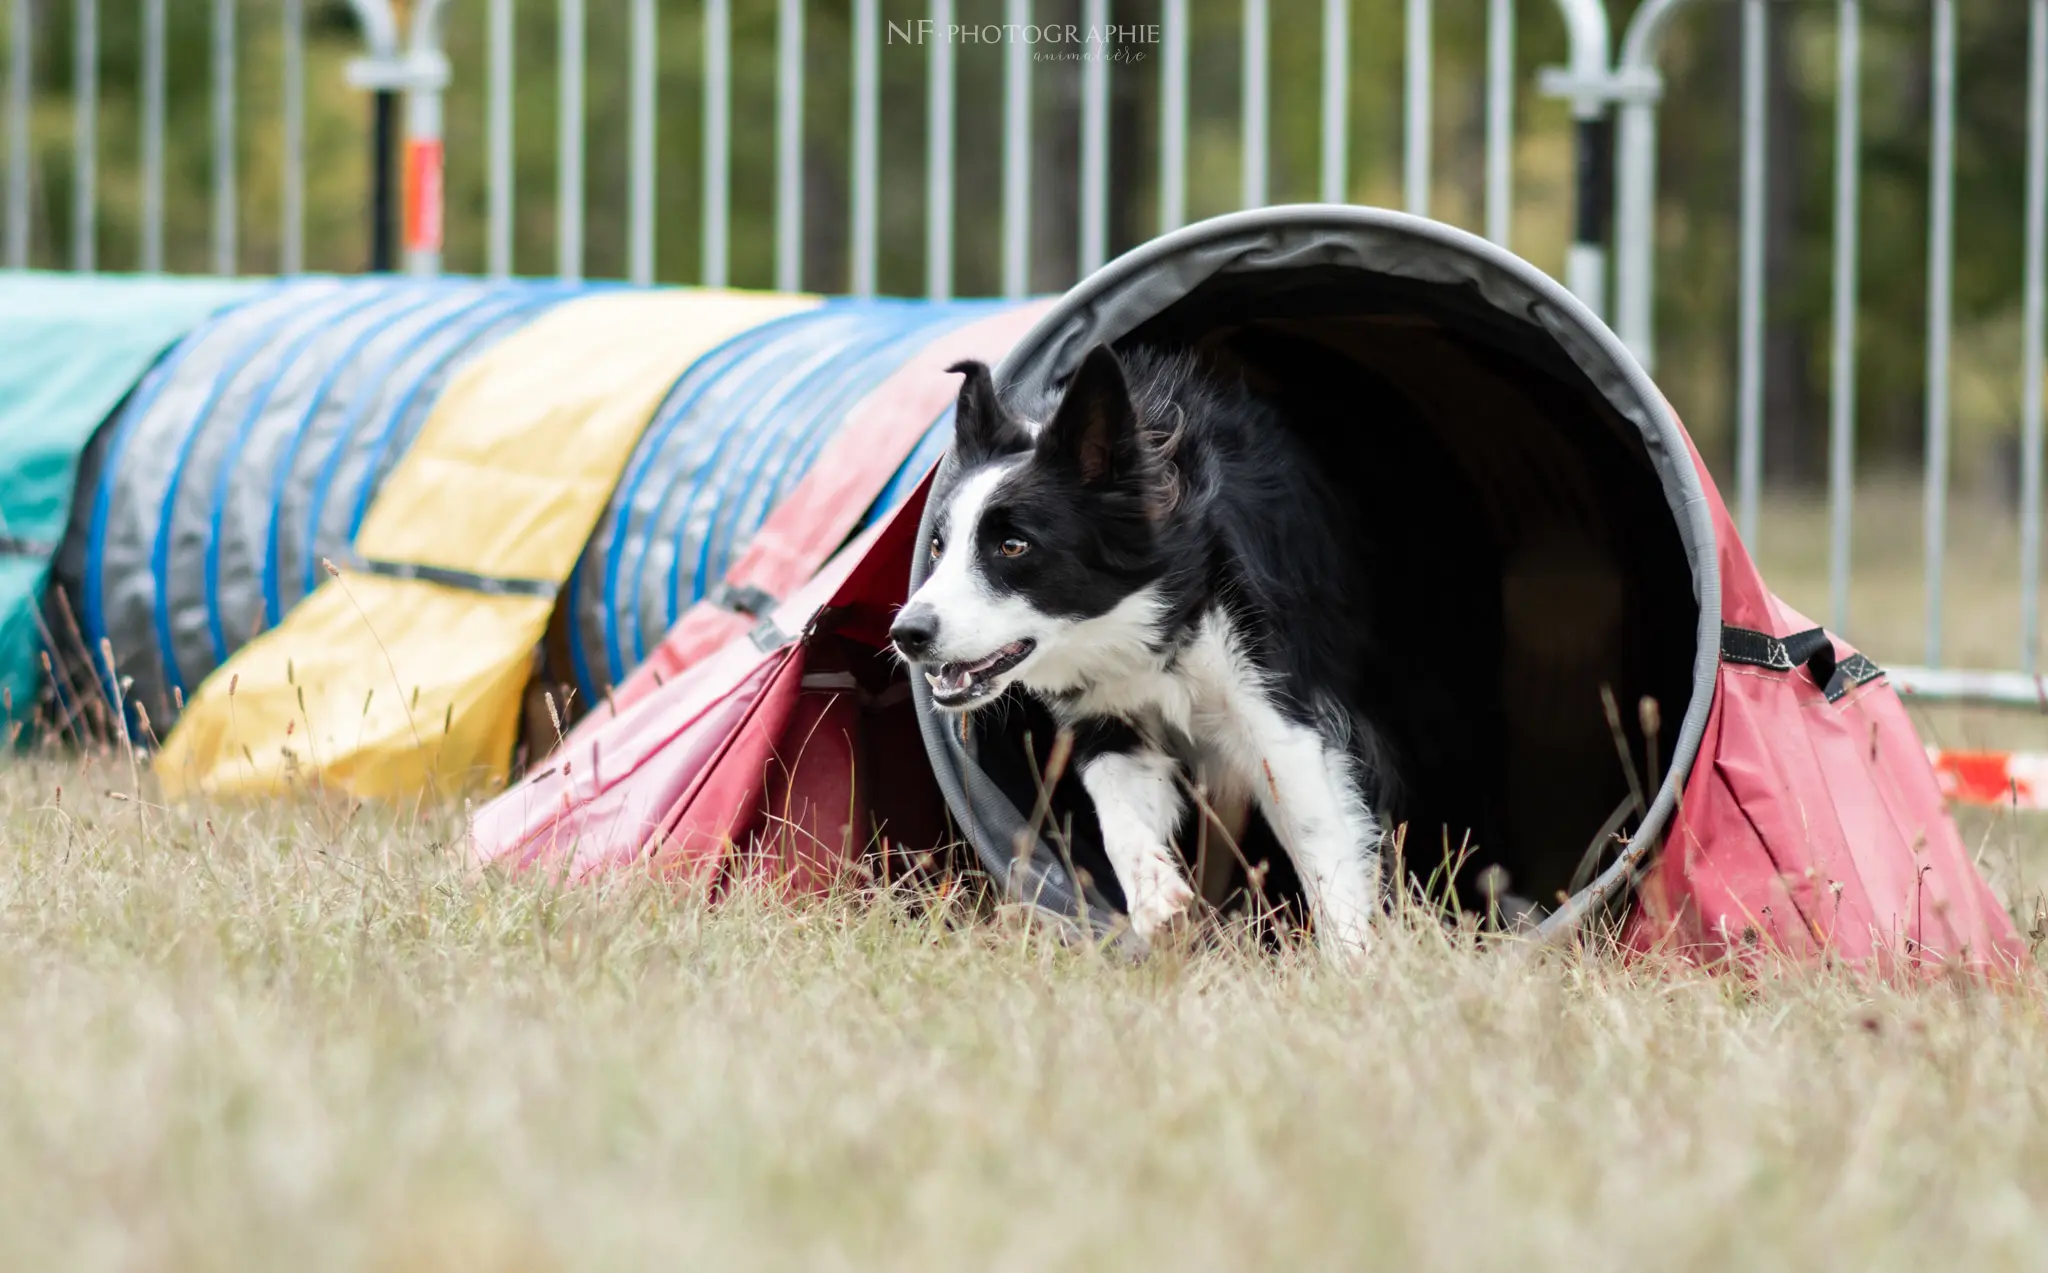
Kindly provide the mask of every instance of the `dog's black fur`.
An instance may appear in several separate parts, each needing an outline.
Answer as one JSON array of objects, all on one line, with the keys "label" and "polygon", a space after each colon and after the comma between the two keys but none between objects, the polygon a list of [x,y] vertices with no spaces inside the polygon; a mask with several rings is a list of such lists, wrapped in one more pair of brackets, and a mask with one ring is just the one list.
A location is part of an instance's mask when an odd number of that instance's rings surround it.
[{"label": "dog's black fur", "polygon": [[[986,541],[1019,531],[1043,549],[1017,561],[990,560],[990,580],[1047,612],[1080,618],[1104,614],[1124,597],[1153,584],[1172,600],[1168,618],[1157,633],[1158,649],[1173,650],[1213,610],[1228,614],[1256,662],[1271,675],[1274,700],[1297,724],[1330,726],[1318,711],[1339,704],[1351,749],[1361,766],[1367,801],[1384,822],[1401,795],[1395,753],[1375,720],[1367,681],[1376,663],[1372,622],[1373,571],[1361,537],[1363,491],[1342,491],[1271,402],[1209,372],[1189,353],[1097,348],[1056,398],[1002,403],[985,364],[966,362],[956,424],[957,473],[1036,448],[1040,461],[1009,487],[1000,518],[985,520],[979,531]],[[1047,420],[1035,443],[1019,418]]]},{"label": "dog's black fur", "polygon": [[[932,555],[967,553],[992,607],[1020,603],[1029,613],[1077,622],[1111,616],[1122,601],[1148,589],[1165,603],[1141,637],[1169,672],[1220,616],[1255,671],[1255,692],[1289,721],[1351,757],[1359,796],[1382,831],[1409,817],[1477,829],[1480,817],[1444,817],[1440,790],[1418,794],[1406,779],[1411,747],[1432,774],[1469,772],[1474,754],[1459,698],[1387,603],[1388,589],[1414,593],[1419,567],[1372,551],[1388,529],[1375,521],[1374,475],[1340,459],[1365,455],[1351,443],[1382,425],[1399,432],[1404,422],[1357,418],[1373,407],[1330,398],[1331,377],[1313,376],[1305,392],[1253,392],[1238,378],[1215,373],[1195,353],[1097,347],[1057,394],[1003,401],[985,364],[962,362],[954,455],[932,497],[938,510]],[[1075,762],[1139,747],[1148,721],[1100,705],[1115,698],[1112,682],[1084,674],[1065,687],[1028,653],[999,661],[990,676],[999,682],[1008,667],[1076,733]],[[915,597],[895,632],[900,650],[939,672],[965,703],[946,670],[985,665],[936,663],[941,658],[983,659],[992,645],[942,655],[935,612],[918,617]],[[972,528],[973,543],[948,543],[950,503],[965,483],[995,464],[1006,471]],[[1184,758],[1201,753],[1204,740],[1156,737],[1149,743]],[[999,550],[1011,540],[1031,546],[1012,555]]]}]

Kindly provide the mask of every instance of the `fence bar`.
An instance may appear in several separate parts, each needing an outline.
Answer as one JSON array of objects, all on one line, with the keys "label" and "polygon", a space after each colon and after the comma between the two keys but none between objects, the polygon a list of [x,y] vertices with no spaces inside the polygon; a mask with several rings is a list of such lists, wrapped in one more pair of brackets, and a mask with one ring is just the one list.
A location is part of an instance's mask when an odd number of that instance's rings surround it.
[{"label": "fence bar", "polygon": [[1030,124],[1032,50],[1020,32],[1031,23],[1031,0],[1005,0],[1006,28],[1003,113],[1002,244],[1002,291],[1009,298],[1022,298],[1028,287]]},{"label": "fence bar", "polygon": [[557,272],[564,280],[579,281],[583,273],[585,127],[584,123],[585,21],[584,0],[560,0],[558,15],[559,79],[557,189]]},{"label": "fence bar", "polygon": [[1242,8],[1241,205],[1247,208],[1262,207],[1267,201],[1269,91],[1268,82],[1268,51],[1269,19],[1267,0],[1242,0]]},{"label": "fence bar", "polygon": [[487,269],[492,278],[509,278],[513,267],[514,166],[513,133],[514,32],[512,0],[490,0],[488,31],[488,224]]},{"label": "fence bar", "polygon": [[1162,234],[1178,228],[1186,221],[1186,171],[1188,128],[1188,0],[1162,0],[1163,60],[1161,71],[1159,210],[1159,229]]},{"label": "fence bar", "polygon": [[876,289],[878,234],[877,203],[878,192],[879,66],[879,0],[854,0],[853,41],[853,133],[851,235],[851,291],[858,296],[873,296]]},{"label": "fence bar", "polygon": [[2029,39],[2028,119],[2026,177],[2022,415],[2021,530],[2021,669],[2031,676],[2038,671],[2042,499],[2044,342],[2048,342],[2048,0],[2032,0]]},{"label": "fence bar", "polygon": [[[1108,59],[1114,52],[1106,37],[1098,47],[1083,46],[1082,81],[1082,154],[1079,258],[1080,275],[1092,274],[1107,258],[1108,118]],[[1102,36],[1109,23],[1109,0],[1083,0],[1084,32]]]},{"label": "fence bar", "polygon": [[1515,0],[1489,0],[1488,16],[1485,185],[1485,236],[1499,246],[1508,247],[1512,224],[1513,116],[1516,94],[1515,67]]},{"label": "fence bar", "polygon": [[1326,203],[1341,203],[1347,201],[1348,181],[1349,18],[1350,14],[1349,0],[1324,0],[1321,159],[1320,197]]},{"label": "fence bar", "polygon": [[282,0],[283,77],[282,82],[283,168],[281,178],[280,272],[288,275],[304,272],[306,146],[305,141],[305,40],[303,0]]},{"label": "fence bar", "polygon": [[32,0],[12,0],[10,30],[10,56],[6,122],[8,138],[8,176],[6,196],[5,264],[8,269],[25,269],[28,265],[30,156],[28,119],[31,102],[32,33],[30,8]]},{"label": "fence bar", "polygon": [[1415,215],[1428,216],[1430,200],[1433,54],[1432,19],[1433,0],[1408,0],[1406,20],[1404,143],[1403,160],[1405,209]]},{"label": "fence bar", "polygon": [[728,281],[729,245],[731,106],[731,0],[705,0],[704,158],[702,244],[702,277],[706,286],[723,287]]},{"label": "fence bar", "polygon": [[[1628,22],[1615,72],[1625,89],[1618,102],[1614,127],[1614,300],[1612,309],[1614,328],[1646,371],[1654,371],[1653,301],[1658,111],[1662,82],[1655,65],[1664,32],[1688,0],[1646,0]],[[1587,169],[1587,159],[1597,159],[1604,125],[1597,117],[1578,115],[1580,165],[1575,237],[1568,261],[1572,289],[1583,299],[1598,299],[1601,269],[1600,248],[1605,214],[1597,199],[1604,185],[1598,168]],[[1597,5],[1586,12],[1593,18],[1601,13]],[[1575,102],[1575,113],[1587,107]]]},{"label": "fence bar", "polygon": [[165,86],[165,0],[143,0],[140,86],[141,135],[139,141],[139,186],[140,190],[138,268],[143,273],[157,273],[163,269],[163,225]]},{"label": "fence bar", "polygon": [[628,275],[631,282],[646,287],[654,282],[655,240],[655,161],[657,33],[653,0],[632,0],[629,78]]},{"label": "fence bar", "polygon": [[1949,464],[1950,358],[1952,284],[1956,40],[1954,0],[1933,0],[1932,131],[1930,153],[1928,331],[1926,352],[1925,531],[1926,583],[1926,665],[1941,666],[1943,581]]},{"label": "fence bar", "polygon": [[1654,237],[1658,119],[1655,101],[1627,101],[1619,107],[1616,128],[1616,214],[1614,222],[1614,329],[1647,373],[1655,373],[1654,312]]},{"label": "fence bar", "polygon": [[1756,540],[1760,501],[1762,432],[1765,220],[1767,166],[1766,110],[1769,0],[1743,0],[1741,35],[1741,135],[1738,288],[1737,517],[1739,534],[1753,546]]},{"label": "fence bar", "polygon": [[952,0],[931,0],[932,33],[928,55],[926,234],[926,291],[929,298],[942,301],[950,296],[953,267],[953,222],[955,63],[951,32],[954,22]]},{"label": "fence bar", "polygon": [[96,206],[98,22],[96,0],[74,0],[74,67],[73,90],[74,122],[74,168],[72,250],[73,268],[83,273],[95,270]]},{"label": "fence bar", "polygon": [[783,292],[801,289],[802,259],[804,21],[803,0],[778,0],[776,149],[777,157],[775,286]]},{"label": "fence bar", "polygon": [[1833,289],[1829,478],[1831,627],[1839,632],[1848,630],[1853,527],[1856,396],[1856,313],[1859,268],[1860,86],[1861,0],[1840,0],[1838,20]]},{"label": "fence bar", "polygon": [[2029,709],[2036,712],[2048,712],[2048,683],[2037,675],[2005,671],[1924,668],[1886,664],[1886,679],[1903,697],[1950,703]]},{"label": "fence bar", "polygon": [[212,268],[215,274],[226,276],[236,273],[237,258],[236,98],[236,55],[235,0],[215,0],[212,29],[213,189]]}]

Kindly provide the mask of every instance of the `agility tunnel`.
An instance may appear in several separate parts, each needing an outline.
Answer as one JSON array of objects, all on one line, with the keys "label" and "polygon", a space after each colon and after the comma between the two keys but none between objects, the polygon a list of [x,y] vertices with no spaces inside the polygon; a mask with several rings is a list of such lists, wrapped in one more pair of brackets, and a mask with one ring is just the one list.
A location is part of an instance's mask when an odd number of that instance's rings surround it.
[{"label": "agility tunnel", "polygon": [[67,640],[61,615],[52,636],[66,662],[88,661],[106,682],[100,650],[112,649],[121,684],[105,684],[153,734],[172,728],[186,695],[249,639],[279,622],[322,579],[322,560],[345,561],[376,489],[410,444],[448,379],[467,362],[571,293],[551,285],[306,278],[269,285],[190,333],[138,387],[87,453],[74,523],[58,573],[83,639]]},{"label": "agility tunnel", "polygon": [[[106,532],[86,526],[88,638],[107,630],[136,696],[156,690],[151,720],[176,719],[154,763],[167,792],[257,792],[302,782],[361,795],[408,796],[502,782],[524,728],[545,748],[578,707],[604,696],[750,549],[756,530],[855,420],[865,420],[866,467],[831,466],[871,475],[857,499],[805,497],[829,543],[796,573],[801,583],[878,502],[907,495],[906,461],[926,469],[946,436],[936,426],[951,396],[900,392],[903,368],[950,348],[996,356],[981,336],[1014,305],[842,301],[763,293],[447,284],[430,296],[411,283],[297,284],[266,313],[253,303],[180,352],[188,384],[126,414],[108,441],[104,508],[138,510]],[[759,589],[724,589],[715,600],[739,616]],[[384,341],[404,352],[404,367],[385,366]],[[532,690],[552,687],[547,712],[535,711]]]},{"label": "agility tunnel", "polygon": [[[1832,957],[1882,968],[1961,964],[1992,972],[2026,959],[2023,946],[1963,847],[1903,706],[1876,666],[1772,597],[1747,555],[1691,442],[1662,396],[1612,333],[1569,292],[1518,257],[1447,226],[1388,211],[1314,204],[1234,214],[1172,233],[1113,262],[1061,298],[1001,361],[999,383],[1027,391],[1057,388],[1095,344],[1185,349],[1293,405],[1286,424],[1370,512],[1367,550],[1386,562],[1379,600],[1389,668],[1437,690],[1433,705],[1388,722],[1415,803],[1442,826],[1411,826],[1401,856],[1418,883],[1441,871],[1460,901],[1504,887],[1534,901],[1536,931],[1559,938],[1601,919],[1632,949],[1672,948],[1698,960]],[[1080,783],[1053,763],[1054,724],[1025,699],[963,721],[939,714],[887,652],[887,617],[923,574],[917,498],[746,631],[672,668],[668,680],[575,736],[539,770],[472,820],[472,846],[480,860],[590,872],[634,862],[723,885],[777,870],[800,891],[821,887],[876,854],[914,862],[958,833],[1009,896],[1098,932],[1116,932],[1121,901]],[[1300,901],[1278,843],[1254,812],[1241,840],[1246,862],[1201,881],[1214,902],[1244,895],[1254,866],[1271,896]],[[903,764],[900,741],[914,721],[929,767]],[[1472,726],[1460,742],[1438,728],[1451,712]]]},{"label": "agility tunnel", "polygon": [[[1012,302],[935,303],[882,300],[832,302],[752,327],[701,357],[678,380],[639,439],[570,582],[566,650],[575,688],[592,702],[641,666],[685,613],[719,586],[770,512],[784,502],[829,446],[852,433],[861,457],[882,466],[862,489],[858,513],[900,502],[903,474],[923,475],[949,436],[932,425],[951,402],[892,404],[876,391],[902,372],[927,381],[954,344],[947,335],[983,322],[1020,334],[1027,322],[1002,317],[1020,308]],[[895,434],[877,437],[864,420],[880,406]],[[853,459],[843,441],[827,471],[846,476]],[[798,501],[815,511],[822,500],[807,490]],[[745,601],[729,588],[720,599]]]},{"label": "agility tunnel", "polygon": [[47,579],[71,514],[78,464],[89,439],[169,346],[209,315],[249,295],[255,285],[228,281],[139,279],[0,273],[0,458],[0,692],[11,733],[30,722],[43,677],[41,658],[49,642],[41,612]]}]

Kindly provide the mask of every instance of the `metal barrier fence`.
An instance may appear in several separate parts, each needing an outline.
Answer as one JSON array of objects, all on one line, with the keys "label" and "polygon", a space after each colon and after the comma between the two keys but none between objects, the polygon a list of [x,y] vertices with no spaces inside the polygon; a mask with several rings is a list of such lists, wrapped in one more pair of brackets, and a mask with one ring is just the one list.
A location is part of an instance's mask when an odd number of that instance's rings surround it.
[{"label": "metal barrier fence", "polygon": [[[945,298],[954,281],[956,47],[967,41],[1004,44],[1002,246],[1004,292],[1022,295],[1029,275],[1034,49],[1081,46],[1079,268],[1085,274],[1108,257],[1110,68],[1121,39],[1157,47],[1162,58],[1157,229],[1170,230],[1187,219],[1190,0],[1162,0],[1158,24],[1115,26],[1108,0],[1081,0],[1082,23],[1033,22],[1033,0],[1004,0],[1003,23],[962,27],[953,0],[926,0],[926,18],[884,20],[880,0],[851,0],[850,268],[844,290],[866,296],[876,289],[881,48],[893,38],[923,46],[927,60],[926,293]],[[367,54],[349,67],[351,84],[404,101],[407,268],[428,274],[440,268],[441,96],[452,74],[440,40],[450,0],[416,0],[408,23],[388,0],[353,0]],[[29,262],[33,30],[61,7],[68,8],[74,47],[73,268],[92,269],[99,10],[103,0],[8,0],[12,37],[5,113],[8,144],[4,265],[21,269]],[[702,283],[722,285],[729,274],[733,65],[732,0],[699,0],[702,17]],[[585,270],[586,0],[526,0],[555,6],[558,18],[556,273],[574,280]],[[794,288],[802,266],[805,1],[777,0],[774,217],[776,285]],[[643,283],[654,279],[657,0],[618,0],[630,12],[628,278]],[[488,273],[502,276],[511,270],[514,0],[472,0],[489,12],[486,64],[463,69],[488,81]],[[1484,225],[1490,237],[1505,243],[1512,209],[1515,0],[1480,0],[1487,8]],[[237,184],[236,0],[212,0],[213,266],[221,274],[234,270]],[[306,0],[278,0],[282,50],[282,272],[295,272],[304,262]],[[165,0],[133,0],[142,13],[141,266],[162,267]],[[1404,0],[1406,24],[1402,189],[1408,211],[1430,212],[1434,0]],[[1347,50],[1352,0],[1325,0],[1319,191],[1337,201],[1347,192],[1353,110]],[[1242,204],[1268,203],[1270,97],[1267,0],[1242,0]],[[1598,9],[1596,0],[1547,0],[1567,9]],[[1582,280],[1589,295],[1600,289],[1591,273]]]},{"label": "metal barrier fence", "polygon": [[[1000,100],[1000,289],[1021,296],[1032,278],[1032,184],[1046,175],[1033,150],[1035,49],[1079,53],[1076,266],[1084,274],[1110,254],[1111,65],[1119,43],[1157,48],[1156,229],[1171,230],[1189,216],[1191,0],[1156,0],[1157,24],[1117,26],[1110,0],[1078,0],[1080,23],[1046,22],[1030,0],[1002,0],[1001,24],[963,25],[957,0],[920,0],[920,17],[886,16],[880,0],[848,0],[847,292],[874,294],[881,232],[882,50],[890,40],[921,45],[925,66],[924,292],[939,299],[955,292],[961,46],[1000,43],[1001,83],[964,88]],[[1682,11],[1739,5],[1742,28],[1735,511],[1744,533],[1755,534],[1762,491],[1766,204],[1765,63],[1769,24],[1792,0],[1640,0],[1615,49],[1604,0],[1546,0],[1566,37],[1567,64],[1543,72],[1543,92],[1568,103],[1576,126],[1575,222],[1565,262],[1566,279],[1652,368],[1660,52]],[[2035,674],[2039,638],[2044,274],[2048,218],[2048,0],[2029,0],[2021,447],[2021,645],[2017,673],[1940,672],[1951,441],[1949,377],[1954,250],[1956,0],[1926,0],[1932,64],[1925,471],[1926,669],[1898,669],[1901,685],[1930,696],[2048,704]],[[399,222],[407,270],[430,274],[441,268],[444,170],[442,95],[453,74],[486,83],[486,270],[497,277],[513,270],[515,0],[457,0],[487,11],[484,64],[451,69],[441,35],[451,0],[350,0],[366,46],[349,79],[374,94],[378,174],[402,154],[403,215],[394,217],[389,183],[378,180],[377,236]],[[1800,0],[1834,7],[1838,19],[1829,416],[1830,622],[1848,623],[1855,447],[1861,32],[1865,0]],[[100,10],[117,0],[9,0],[5,214],[0,263],[17,270],[30,263],[34,30],[65,9],[72,37],[71,267],[95,268]],[[701,15],[700,282],[719,286],[731,280],[735,43],[732,0],[695,0]],[[773,220],[773,283],[792,290],[804,277],[806,0],[775,0],[772,205],[745,211]],[[657,0],[612,0],[628,12],[625,274],[638,283],[656,279]],[[555,10],[557,58],[555,272],[579,279],[585,267],[587,0],[525,0]],[[1516,0],[1455,0],[1484,10],[1485,54],[1480,229],[1505,245],[1515,204]],[[276,0],[280,50],[279,269],[294,273],[306,262],[306,0]],[[236,0],[211,0],[211,260],[216,273],[235,270],[238,230]],[[148,272],[164,265],[165,0],[119,0],[140,8],[138,264]],[[1431,212],[1435,0],[1404,0],[1400,189],[1408,211]],[[1352,0],[1321,0],[1319,196],[1338,201],[1353,190]],[[1269,0],[1240,0],[1240,203],[1268,202],[1273,97]],[[1605,244],[1614,250],[1611,307]]]},{"label": "metal barrier fence", "polygon": [[[2020,644],[2017,674],[1942,670],[1951,450],[1951,345],[1953,320],[1958,0],[1928,0],[1931,64],[1924,489],[1925,667],[1892,670],[1902,688],[1928,698],[1975,700],[2048,708],[2039,668],[2045,279],[2048,275],[2048,0],[2027,0],[2028,25],[2020,451]],[[1865,0],[1830,0],[1836,9],[1833,241],[1828,447],[1830,626],[1841,631],[1849,626],[1851,523],[1855,495],[1857,330],[1861,187],[1862,36]],[[1624,34],[1613,85],[1619,120],[1614,326],[1645,366],[1654,370],[1654,222],[1657,164],[1658,52],[1678,11],[1706,7],[1697,0],[1644,0]],[[1735,516],[1745,538],[1756,536],[1762,485],[1765,273],[1766,125],[1765,88],[1768,27],[1782,2],[1737,0],[1741,7],[1740,221]]]}]

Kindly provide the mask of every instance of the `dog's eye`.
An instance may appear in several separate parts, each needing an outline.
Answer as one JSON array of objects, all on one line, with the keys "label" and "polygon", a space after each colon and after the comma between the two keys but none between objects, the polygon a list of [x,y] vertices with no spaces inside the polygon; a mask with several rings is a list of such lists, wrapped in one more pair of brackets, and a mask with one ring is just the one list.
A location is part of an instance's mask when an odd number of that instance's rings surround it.
[{"label": "dog's eye", "polygon": [[1005,558],[1017,558],[1030,550],[1030,544],[1021,538],[1011,537],[1001,542],[998,549],[999,553]]},{"label": "dog's eye", "polygon": [[929,544],[929,556],[934,562],[939,559],[943,551],[943,543],[941,537],[934,535]]}]

